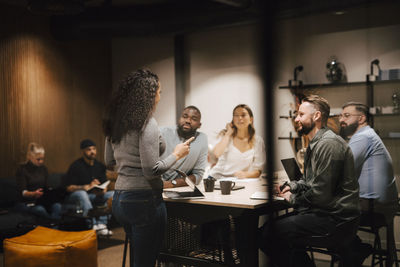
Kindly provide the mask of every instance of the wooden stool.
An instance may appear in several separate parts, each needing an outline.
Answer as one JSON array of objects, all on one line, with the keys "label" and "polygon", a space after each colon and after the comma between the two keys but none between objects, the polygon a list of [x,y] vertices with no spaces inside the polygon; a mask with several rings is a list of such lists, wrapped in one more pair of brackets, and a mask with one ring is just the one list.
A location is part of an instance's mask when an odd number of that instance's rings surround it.
[{"label": "wooden stool", "polygon": [[97,267],[97,238],[94,230],[75,232],[62,231],[38,226],[38,227],[24,235],[4,240],[4,257],[5,267],[19,266],[30,267],[51,267],[55,266],[92,267]]}]

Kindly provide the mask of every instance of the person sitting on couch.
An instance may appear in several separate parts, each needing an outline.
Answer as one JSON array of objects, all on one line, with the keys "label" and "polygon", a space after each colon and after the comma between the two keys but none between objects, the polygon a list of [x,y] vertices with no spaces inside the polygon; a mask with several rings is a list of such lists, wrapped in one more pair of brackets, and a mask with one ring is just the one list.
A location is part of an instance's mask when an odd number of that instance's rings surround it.
[{"label": "person sitting on couch", "polygon": [[28,145],[26,162],[19,166],[16,173],[17,184],[22,196],[22,203],[17,204],[17,209],[28,212],[40,217],[48,219],[60,219],[62,206],[59,202],[51,203],[43,203],[42,199],[45,191],[48,187],[48,171],[44,163],[45,151],[43,146],[33,142]]},{"label": "person sitting on couch", "polygon": [[[103,190],[90,191],[96,186],[102,184],[107,181],[106,176],[106,166],[102,163],[96,160],[96,156],[97,152],[96,145],[91,139],[86,139],[81,141],[80,146],[82,157],[73,162],[68,169],[65,182],[66,190],[68,193],[66,200],[66,204],[76,204],[83,208],[82,216],[87,216],[90,210],[97,206],[104,205],[110,197],[112,198],[114,191],[107,191],[107,187]],[[100,216],[99,219],[93,218],[93,229],[96,230],[99,235],[112,235],[112,231],[108,230],[107,225],[107,216]]]}]

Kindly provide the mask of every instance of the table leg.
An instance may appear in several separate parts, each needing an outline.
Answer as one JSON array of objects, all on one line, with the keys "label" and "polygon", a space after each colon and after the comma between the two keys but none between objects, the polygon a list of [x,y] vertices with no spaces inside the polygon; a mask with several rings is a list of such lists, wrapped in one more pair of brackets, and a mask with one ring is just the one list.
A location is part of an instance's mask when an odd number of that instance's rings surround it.
[{"label": "table leg", "polygon": [[238,233],[237,247],[241,264],[241,266],[249,266],[258,267],[259,264],[258,259],[258,236],[257,238],[259,217],[257,214],[248,214],[241,217],[238,222],[236,230]]}]

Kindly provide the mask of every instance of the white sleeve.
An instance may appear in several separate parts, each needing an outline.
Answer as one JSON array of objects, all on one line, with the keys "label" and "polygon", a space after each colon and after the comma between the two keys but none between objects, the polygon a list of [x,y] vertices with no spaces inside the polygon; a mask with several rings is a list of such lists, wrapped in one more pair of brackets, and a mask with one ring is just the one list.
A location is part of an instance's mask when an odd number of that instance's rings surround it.
[{"label": "white sleeve", "polygon": [[254,151],[255,149],[253,162],[250,168],[250,170],[258,170],[262,172],[263,172],[266,159],[265,147],[264,142],[262,138],[258,136],[256,136],[255,144]]}]

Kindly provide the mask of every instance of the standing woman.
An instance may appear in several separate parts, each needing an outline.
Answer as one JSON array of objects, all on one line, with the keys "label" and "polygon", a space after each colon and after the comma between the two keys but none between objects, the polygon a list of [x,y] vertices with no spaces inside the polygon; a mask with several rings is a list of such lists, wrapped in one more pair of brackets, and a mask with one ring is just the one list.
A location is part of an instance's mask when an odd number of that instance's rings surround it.
[{"label": "standing woman", "polygon": [[256,178],[260,176],[265,162],[265,147],[263,139],[259,136],[255,134],[255,129],[253,123],[254,118],[253,113],[249,106],[241,104],[234,108],[233,113],[233,118],[231,122],[227,124],[225,129],[221,131],[221,137],[219,141],[215,146],[213,150],[213,154],[219,160],[216,164],[210,171],[210,176],[218,179],[225,177],[250,178]]},{"label": "standing woman", "polygon": [[44,191],[48,186],[48,171],[45,165],[44,166],[45,151],[43,146],[32,142],[28,146],[26,157],[27,157],[27,161],[19,166],[16,173],[17,184],[22,196],[22,203],[18,203],[17,209],[34,214],[39,217],[47,219],[60,219],[62,206],[59,202],[51,203],[41,203],[41,199],[44,193]]},{"label": "standing woman", "polygon": [[137,267],[149,267],[154,265],[158,255],[164,235],[166,220],[166,208],[162,198],[163,183],[160,175],[168,170],[175,162],[188,154],[189,150],[189,145],[193,138],[175,146],[174,152],[161,161],[159,156],[165,151],[165,144],[160,134],[156,120],[152,116],[160,99],[161,91],[161,86],[157,75],[146,69],[140,69],[129,74],[119,83],[118,87],[113,93],[103,123],[103,129],[106,137],[105,152],[105,161],[107,166],[116,165],[118,176],[115,186],[112,208],[117,221],[123,225],[126,233],[130,236],[132,244],[131,249],[130,266]]}]

